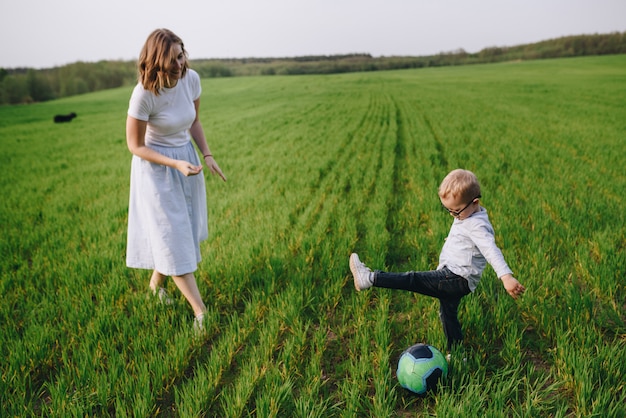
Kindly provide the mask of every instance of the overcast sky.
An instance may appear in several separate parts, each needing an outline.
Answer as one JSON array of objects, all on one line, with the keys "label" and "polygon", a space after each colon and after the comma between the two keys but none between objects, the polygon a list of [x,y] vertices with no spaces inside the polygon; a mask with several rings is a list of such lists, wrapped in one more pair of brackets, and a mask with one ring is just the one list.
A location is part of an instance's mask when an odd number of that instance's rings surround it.
[{"label": "overcast sky", "polygon": [[375,56],[408,55],[430,55],[462,48],[469,52],[477,52],[486,47],[511,46],[571,35],[616,32],[626,32],[626,0],[168,0],[115,0],[101,1],[77,0],[0,0],[0,67],[8,68],[23,67],[48,68],[78,61],[135,60],[148,34],[157,27],[170,28],[182,38],[191,58],[285,57],[307,55],[329,55],[351,53],[369,53]]}]

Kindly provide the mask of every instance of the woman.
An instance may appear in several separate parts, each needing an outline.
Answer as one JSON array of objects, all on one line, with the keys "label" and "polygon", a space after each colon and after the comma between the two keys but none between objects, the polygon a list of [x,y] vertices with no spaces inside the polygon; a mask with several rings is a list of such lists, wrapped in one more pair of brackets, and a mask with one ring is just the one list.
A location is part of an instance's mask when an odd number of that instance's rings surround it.
[{"label": "woman", "polygon": [[195,314],[194,327],[201,329],[206,308],[198,289],[194,274],[201,259],[199,243],[208,237],[206,195],[202,166],[191,140],[193,139],[211,173],[227,180],[210,151],[198,114],[201,91],[200,79],[197,73],[188,67],[187,56],[182,40],[168,29],[157,29],[149,35],[139,57],[139,82],[134,89],[130,100],[126,125],[127,144],[132,155],[127,252],[127,267],[153,270],[150,282],[150,289],[164,301],[168,299],[162,284],[169,275],[190,304]]}]

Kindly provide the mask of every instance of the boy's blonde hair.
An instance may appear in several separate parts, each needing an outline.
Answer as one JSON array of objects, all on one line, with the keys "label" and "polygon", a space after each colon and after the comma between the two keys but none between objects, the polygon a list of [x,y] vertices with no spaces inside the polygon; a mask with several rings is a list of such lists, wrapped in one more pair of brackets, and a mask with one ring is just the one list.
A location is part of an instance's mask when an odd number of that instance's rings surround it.
[{"label": "boy's blonde hair", "polygon": [[[139,80],[145,89],[150,91],[158,96],[162,89],[173,84],[174,77],[172,73],[176,57],[173,53],[172,47],[176,44],[180,45],[185,56],[187,59],[187,54],[182,41],[178,36],[168,29],[155,29],[148,37],[141,51],[138,62],[139,76]],[[180,78],[184,77],[188,68],[188,63],[185,59]]]},{"label": "boy's blonde hair", "polygon": [[477,178],[473,172],[461,169],[456,169],[452,171],[444,178],[439,187],[438,194],[440,198],[446,198],[450,196],[455,199],[459,197],[464,201],[468,201],[481,195],[480,185]]}]

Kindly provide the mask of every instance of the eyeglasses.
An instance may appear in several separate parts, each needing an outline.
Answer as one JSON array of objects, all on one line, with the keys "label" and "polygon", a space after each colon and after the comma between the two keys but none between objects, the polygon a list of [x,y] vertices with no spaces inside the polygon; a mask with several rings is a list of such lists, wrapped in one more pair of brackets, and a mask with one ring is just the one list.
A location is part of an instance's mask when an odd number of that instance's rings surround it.
[{"label": "eyeglasses", "polygon": [[482,197],[481,196],[479,193],[479,195],[472,199],[465,207],[458,211],[454,211],[449,209],[442,204],[443,209],[444,209],[451,215],[456,218],[460,218],[459,217],[463,211],[464,211],[478,199]]}]

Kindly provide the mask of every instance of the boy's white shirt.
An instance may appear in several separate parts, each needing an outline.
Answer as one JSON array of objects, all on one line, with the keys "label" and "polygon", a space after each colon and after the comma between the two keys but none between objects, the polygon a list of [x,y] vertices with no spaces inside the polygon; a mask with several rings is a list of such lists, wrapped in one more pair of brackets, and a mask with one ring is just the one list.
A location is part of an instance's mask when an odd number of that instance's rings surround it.
[{"label": "boy's white shirt", "polygon": [[487,262],[491,265],[499,278],[506,274],[513,274],[508,266],[501,251],[496,245],[494,230],[490,222],[485,208],[481,207],[479,211],[465,219],[461,220],[455,218],[440,254],[438,269],[445,267],[454,273],[467,279],[470,290],[474,291],[480,280]]}]

